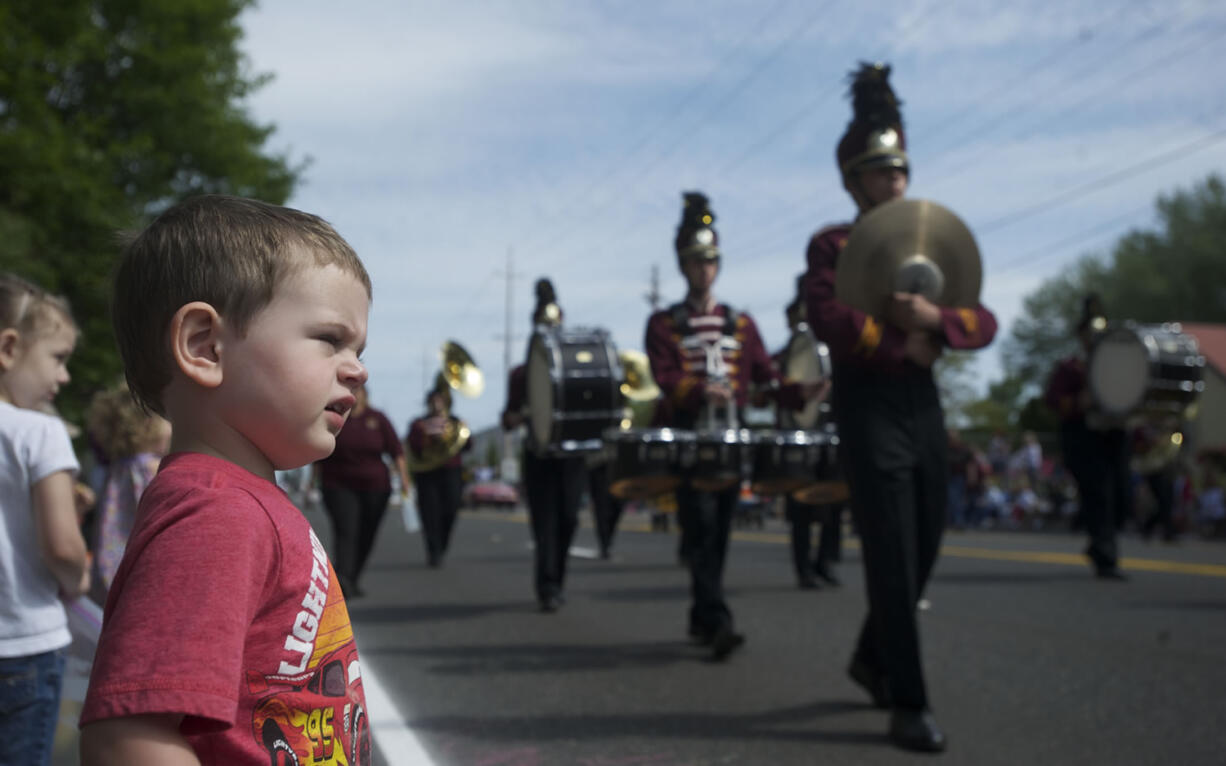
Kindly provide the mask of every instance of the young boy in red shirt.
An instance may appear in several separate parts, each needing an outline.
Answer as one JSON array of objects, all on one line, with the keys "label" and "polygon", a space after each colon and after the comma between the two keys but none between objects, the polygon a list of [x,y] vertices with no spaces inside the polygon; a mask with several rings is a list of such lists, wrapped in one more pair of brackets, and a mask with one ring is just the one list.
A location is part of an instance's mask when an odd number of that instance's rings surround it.
[{"label": "young boy in red shirt", "polygon": [[240,198],[202,195],[165,211],[128,245],[116,276],[113,320],[131,391],[140,401],[172,422],[172,448],[140,502],[134,528],[107,600],[104,622],[82,717],[81,755],[84,766],[118,764],[369,763],[371,740],[358,657],[344,599],[326,554],[305,519],[274,482],[274,470],[295,468],[328,456],[368,373],[358,358],[365,344],[371,288],[369,277],[354,251],[325,221],[307,213]]}]

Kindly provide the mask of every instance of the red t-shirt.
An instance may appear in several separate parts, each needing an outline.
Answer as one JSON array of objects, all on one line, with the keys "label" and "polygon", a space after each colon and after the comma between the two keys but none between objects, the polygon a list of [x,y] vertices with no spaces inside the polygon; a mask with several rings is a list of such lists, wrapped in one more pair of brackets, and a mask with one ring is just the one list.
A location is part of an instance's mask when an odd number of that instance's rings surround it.
[{"label": "red t-shirt", "polygon": [[152,713],[183,713],[181,730],[203,764],[278,763],[277,750],[295,752],[298,763],[367,763],[371,740],[357,651],[344,599],[325,551],[306,520],[277,486],[224,460],[195,453],[177,453],[164,459],[159,472],[143,494],[126,552],[108,596],[100,639],[80,723]]}]

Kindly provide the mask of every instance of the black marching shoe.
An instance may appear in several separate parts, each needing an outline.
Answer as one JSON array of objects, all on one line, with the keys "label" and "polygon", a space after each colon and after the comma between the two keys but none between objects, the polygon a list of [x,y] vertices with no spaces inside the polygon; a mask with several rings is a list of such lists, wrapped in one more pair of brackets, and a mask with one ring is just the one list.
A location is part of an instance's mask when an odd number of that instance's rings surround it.
[{"label": "black marching shoe", "polygon": [[1118,581],[1128,581],[1128,576],[1115,566],[1096,567],[1095,575],[1098,579],[1102,579]]},{"label": "black marching shoe", "polygon": [[798,577],[798,588],[805,590],[811,590],[818,589],[820,586],[816,579],[810,575],[802,575]]},{"label": "black marching shoe", "polygon": [[817,577],[825,583],[831,586],[840,586],[841,582],[833,568],[824,564],[820,564],[815,567],[815,573]]},{"label": "black marching shoe", "polygon": [[935,753],[946,750],[947,741],[945,736],[938,727],[931,713],[926,710],[915,710],[895,709],[891,716],[889,734],[891,741],[900,748],[913,751]]},{"label": "black marching shoe", "polygon": [[564,600],[558,594],[552,594],[539,599],[539,609],[543,613],[554,613],[560,608]]},{"label": "black marching shoe", "polygon": [[710,644],[712,652],[712,660],[717,661],[722,661],[734,651],[743,645],[745,641],[745,636],[734,631],[730,625],[723,624],[711,635]]},{"label": "black marching shoe", "polygon": [[851,679],[868,693],[874,706],[879,709],[888,709],[890,705],[889,693],[885,683],[884,676],[865,662],[855,657],[848,668],[848,674]]}]

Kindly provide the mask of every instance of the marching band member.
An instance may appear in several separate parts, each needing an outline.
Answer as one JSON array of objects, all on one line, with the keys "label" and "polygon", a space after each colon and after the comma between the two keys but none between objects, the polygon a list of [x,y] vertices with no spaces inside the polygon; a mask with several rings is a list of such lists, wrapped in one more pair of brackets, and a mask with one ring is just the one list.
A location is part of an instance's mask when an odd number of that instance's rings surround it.
[{"label": "marching band member", "polygon": [[1129,443],[1124,430],[1117,424],[1095,421],[1092,396],[1088,386],[1087,361],[1095,332],[1105,327],[1106,320],[1098,296],[1090,295],[1083,300],[1082,314],[1076,328],[1080,344],[1080,351],[1060,361],[1049,378],[1045,393],[1045,402],[1060,417],[1060,436],[1063,458],[1077,485],[1081,517],[1090,538],[1085,553],[1099,578],[1124,581],[1126,577],[1118,568],[1117,531],[1128,511],[1130,494]]},{"label": "marching band member", "polygon": [[[811,238],[807,251],[806,302],[808,321],[818,339],[829,345],[833,366],[833,411],[839,430],[841,455],[848,474],[852,511],[861,539],[869,606],[849,670],[851,678],[867,690],[878,707],[891,709],[890,738],[901,748],[923,751],[943,751],[947,742],[930,713],[920,654],[916,607],[936,560],[946,519],[947,437],[938,390],[931,369],[944,347],[971,349],[984,347],[995,337],[996,319],[986,308],[958,309],[939,307],[918,294],[896,293],[886,316],[870,316],[839,301],[835,294],[835,265],[855,223],[825,227]],[[851,85],[854,117],[837,146],[836,155],[844,186],[862,213],[903,195],[910,176],[899,106],[888,83],[889,66],[862,65]]]},{"label": "marching band member", "polygon": [[[537,445],[529,428],[522,455],[523,478],[534,543],[535,566],[534,583],[540,611],[554,613],[564,602],[564,584],[568,554],[577,524],[577,514],[587,476],[584,456],[580,454],[551,454],[544,449],[545,445]],[[507,404],[501,416],[502,429],[510,431],[526,422],[527,390],[526,366],[521,364],[509,372]],[[561,326],[563,314],[558,304],[552,283],[546,278],[536,282],[536,304],[532,317],[533,326]]]},{"label": "marching band member", "polygon": [[[726,409],[731,402],[741,409],[747,401],[749,384],[778,384],[778,377],[751,317],[715,300],[712,289],[719,272],[721,254],[707,198],[698,192],[684,194],[684,209],[675,241],[678,264],[689,286],[685,300],[651,315],[646,328],[645,348],[653,376],[669,405],[672,422],[659,424],[685,429],[696,428],[705,413]],[[699,643],[710,647],[714,658],[720,661],[744,643],[745,637],[734,629],[733,616],[724,598],[722,578],[739,485],[719,492],[698,491],[685,484],[676,490],[679,523],[692,542],[685,552],[691,579],[692,605],[689,612],[689,635]],[[804,392],[794,384],[777,390],[783,399],[816,395],[815,386]],[[715,376],[712,363],[726,371],[726,377]],[[723,427],[736,428],[736,422],[724,422]]]},{"label": "marching band member", "polygon": [[[797,577],[798,586],[802,589],[817,589],[820,581],[832,586],[841,585],[833,565],[841,558],[841,522],[843,511],[843,502],[817,505],[796,500],[790,493],[785,496],[785,515],[789,523],[792,558]],[[799,294],[785,309],[785,316],[790,333],[796,334],[804,322],[805,308],[803,295]],[[781,428],[797,428],[794,418],[790,410],[780,407],[777,411],[776,425]],[[773,359],[781,373],[786,369],[790,343],[774,355]],[[820,527],[816,556],[810,561],[813,524]],[[830,385],[826,381],[819,395],[824,398]]]},{"label": "marching band member", "polygon": [[471,449],[472,443],[467,440],[459,451],[450,449],[463,423],[451,412],[452,398],[449,386],[441,376],[426,397],[427,414],[411,422],[407,438],[425,548],[428,566],[434,568],[440,566],[448,548],[461,501],[462,483],[462,452]]}]

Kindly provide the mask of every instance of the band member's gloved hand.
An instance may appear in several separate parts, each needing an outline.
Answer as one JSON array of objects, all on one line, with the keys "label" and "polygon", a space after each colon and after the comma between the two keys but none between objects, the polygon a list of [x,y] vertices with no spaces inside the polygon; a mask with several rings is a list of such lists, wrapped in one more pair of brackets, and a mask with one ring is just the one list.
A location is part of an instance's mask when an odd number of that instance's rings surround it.
[{"label": "band member's gloved hand", "polygon": [[707,383],[704,388],[704,393],[707,400],[712,403],[718,405],[722,405],[727,403],[732,400],[733,396],[731,388],[721,383]]},{"label": "band member's gloved hand", "polygon": [[890,322],[904,331],[927,330],[936,330],[940,328],[941,320],[940,308],[919,294],[896,292],[893,296],[888,311],[888,318]]},{"label": "band member's gloved hand", "polygon": [[943,347],[932,333],[921,330],[909,332],[906,337],[904,344],[904,357],[924,368],[930,368],[941,355]]}]

